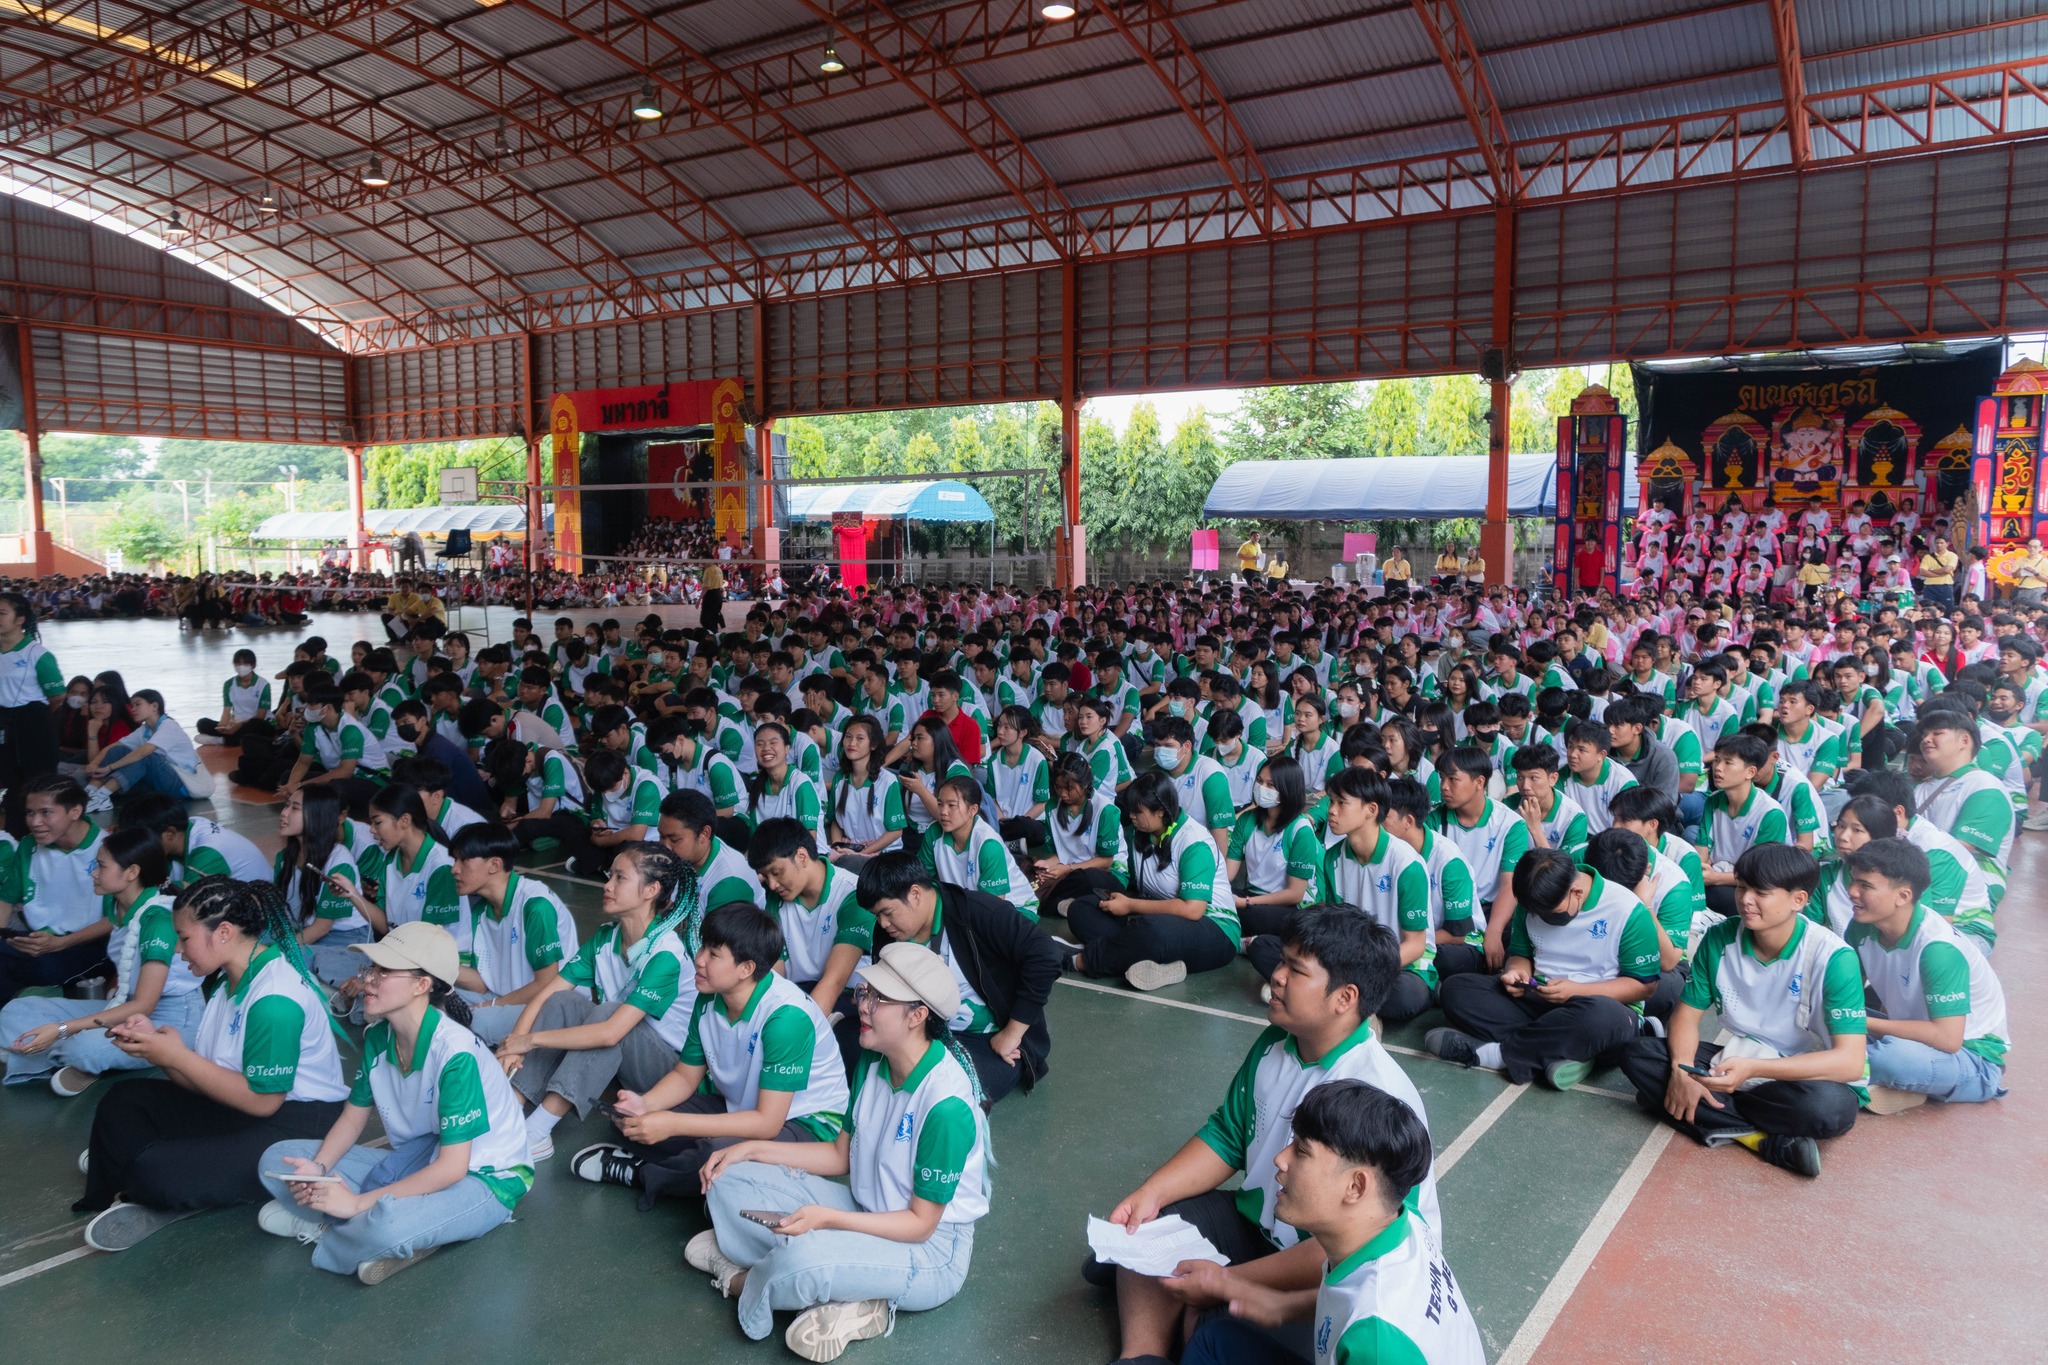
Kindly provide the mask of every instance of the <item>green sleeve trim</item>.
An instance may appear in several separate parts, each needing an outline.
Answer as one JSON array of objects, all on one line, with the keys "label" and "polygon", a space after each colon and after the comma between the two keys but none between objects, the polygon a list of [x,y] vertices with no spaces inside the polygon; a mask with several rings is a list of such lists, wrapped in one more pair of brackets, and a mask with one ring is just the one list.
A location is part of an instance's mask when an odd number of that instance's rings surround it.
[{"label": "green sleeve trim", "polygon": [[1657,934],[1657,921],[1648,908],[1638,903],[1631,911],[1623,927],[1618,946],[1618,969],[1621,975],[1644,981],[1656,980],[1661,972],[1661,944]]},{"label": "green sleeve trim", "polygon": [[1934,1019],[1968,1015],[1971,1006],[1970,971],[1967,960],[1955,945],[1945,942],[1935,942],[1927,945],[1922,952],[1920,961],[1921,975],[1928,1017]]},{"label": "green sleeve trim", "polygon": [[293,1087],[300,1058],[301,1038],[306,1019],[302,1007],[288,995],[265,995],[248,1010],[242,1053],[242,1070],[250,1089],[257,1094],[288,1094]]},{"label": "green sleeve trim", "polygon": [[1338,1341],[1331,1358],[1334,1365],[1428,1365],[1425,1355],[1413,1339],[1385,1319],[1372,1317],[1352,1322]]},{"label": "green sleeve trim", "polygon": [[956,1096],[949,1096],[940,1101],[925,1117],[919,1135],[915,1159],[916,1173],[912,1183],[912,1195],[939,1204],[948,1204],[953,1197],[972,1151],[976,1135],[975,1119],[966,1101]]},{"label": "green sleeve trim", "polygon": [[423,920],[446,927],[459,922],[460,898],[456,890],[452,867],[444,865],[435,869],[428,878],[422,916]]},{"label": "green sleeve trim", "polygon": [[655,955],[642,970],[634,987],[624,1001],[652,1018],[662,1018],[676,999],[680,990],[680,962],[674,954],[663,952]]},{"label": "green sleeve trim", "polygon": [[799,1093],[809,1084],[817,1037],[815,1025],[804,1009],[792,1005],[778,1009],[763,1026],[760,1040],[759,1089]]},{"label": "green sleeve trim", "polygon": [[1404,932],[1427,932],[1431,927],[1427,868],[1419,861],[1408,864],[1399,875],[1396,886],[1398,920]]},{"label": "green sleeve trim", "polygon": [[1223,1100],[1197,1135],[1221,1159],[1233,1169],[1242,1170],[1254,1131],[1256,1120],[1254,1085],[1258,1065],[1268,1049],[1285,1038],[1284,1030],[1269,1026],[1254,1043],[1232,1079]]},{"label": "green sleeve trim", "polygon": [[528,900],[523,913],[523,922],[526,933],[526,957],[528,963],[536,972],[561,960],[564,953],[559,937],[558,918],[551,903],[542,898],[536,897]]},{"label": "green sleeve trim", "polygon": [[438,1142],[444,1146],[476,1139],[486,1135],[490,1126],[486,1099],[476,1058],[472,1053],[465,1051],[453,1055],[440,1073],[438,1111]]},{"label": "green sleeve trim", "polygon": [[1836,950],[1829,960],[1824,975],[1823,1002],[1828,1014],[1828,1033],[1835,1035],[1867,1033],[1867,1019],[1864,995],[1864,979],[1859,960],[1853,950],[1844,947]]}]

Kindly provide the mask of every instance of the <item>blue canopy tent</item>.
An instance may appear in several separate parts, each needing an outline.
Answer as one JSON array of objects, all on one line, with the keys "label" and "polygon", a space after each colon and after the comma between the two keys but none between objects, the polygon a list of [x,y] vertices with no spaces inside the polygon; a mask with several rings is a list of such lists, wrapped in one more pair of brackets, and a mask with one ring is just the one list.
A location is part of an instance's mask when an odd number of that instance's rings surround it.
[{"label": "blue canopy tent", "polygon": [[[1317,521],[1428,520],[1485,516],[1489,459],[1484,456],[1380,457],[1236,462],[1223,470],[1202,507],[1204,518]],[[1547,454],[1510,455],[1507,511],[1510,516],[1553,516],[1556,503],[1555,456]],[[1634,455],[1629,455],[1624,472],[1624,512],[1634,512],[1638,494]]]},{"label": "blue canopy tent", "polygon": [[[479,504],[406,509],[366,509],[363,515],[365,532],[374,536],[398,536],[412,530],[424,535],[444,536],[453,530],[466,530],[478,538],[525,532],[525,509],[513,504]],[[347,511],[282,512],[268,517],[251,533],[254,539],[301,541],[344,541],[351,532],[350,515]],[[553,504],[543,509],[547,525],[552,528]]]}]

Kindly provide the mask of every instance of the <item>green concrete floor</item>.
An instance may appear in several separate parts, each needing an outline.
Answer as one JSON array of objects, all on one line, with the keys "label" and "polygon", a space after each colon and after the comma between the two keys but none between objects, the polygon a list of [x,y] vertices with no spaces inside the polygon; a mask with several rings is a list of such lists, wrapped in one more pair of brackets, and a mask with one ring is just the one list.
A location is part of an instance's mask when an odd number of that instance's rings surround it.
[{"label": "green concrete floor", "polygon": [[[681,1244],[706,1224],[698,1205],[677,1202],[640,1215],[627,1192],[577,1182],[561,1157],[545,1165],[514,1221],[478,1242],[453,1249],[374,1290],[310,1269],[306,1248],[258,1233],[250,1209],[209,1214],[171,1227],[128,1253],[48,1263],[77,1247],[83,1220],[69,1215],[95,1094],[65,1102],[39,1086],[0,1092],[0,1357],[15,1365],[86,1359],[228,1362],[423,1351],[444,1359],[654,1359],[687,1342],[695,1360],[717,1362],[781,1357],[780,1345],[746,1343],[727,1305],[681,1260]],[[1034,1095],[1009,1098],[994,1113],[994,1206],[977,1230],[976,1264],[960,1297],[938,1311],[903,1316],[888,1348],[857,1348],[847,1356],[908,1361],[1096,1362],[1115,1349],[1113,1300],[1078,1279],[1086,1214],[1103,1214],[1204,1121],[1262,1023],[1252,970],[1243,962],[1150,996],[1063,983],[1051,1003],[1052,1073]],[[1578,1093],[1512,1092],[1498,1075],[1401,1055],[1425,1099],[1439,1154],[1448,1253],[1495,1356],[1508,1345],[1654,1128],[1606,1074]],[[51,626],[49,640],[70,672],[130,664],[130,686],[158,685],[187,716],[178,696],[218,696],[217,678],[248,633],[180,638],[162,623]],[[228,801],[224,794],[215,815],[273,848],[275,809]],[[548,872],[587,932],[597,922],[595,887]],[[568,1120],[556,1136],[563,1156],[607,1134],[608,1124]],[[257,635],[265,666],[286,659],[293,632]],[[316,625],[332,642],[348,639],[367,617],[323,617]],[[1389,1038],[1397,1049],[1417,1047],[1423,1027],[1411,1025]]]}]

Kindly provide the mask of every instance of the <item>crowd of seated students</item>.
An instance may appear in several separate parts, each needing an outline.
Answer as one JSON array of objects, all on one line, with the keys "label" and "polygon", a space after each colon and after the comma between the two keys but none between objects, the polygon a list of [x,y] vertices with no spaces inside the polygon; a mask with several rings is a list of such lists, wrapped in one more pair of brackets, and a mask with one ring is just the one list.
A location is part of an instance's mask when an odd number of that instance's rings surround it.
[{"label": "crowd of seated students", "polygon": [[[119,735],[105,682],[66,681],[36,639],[32,607],[0,596],[0,648],[31,656],[9,705],[47,716],[80,766],[25,782],[19,844],[0,849],[0,894],[27,933],[0,943],[7,1076],[76,1096],[127,1070],[101,1093],[85,1173],[90,1244],[114,1250],[200,1208],[257,1203],[262,1229],[311,1241],[315,1266],[373,1281],[503,1222],[552,1154],[560,1122],[602,1114],[614,1131],[565,1162],[576,1178],[633,1188],[640,1204],[701,1199],[711,1225],[686,1250],[758,1338],[787,1310],[791,1349],[818,1360],[958,1293],[990,1194],[1005,1100],[1054,1082],[1048,1004],[1062,971],[1157,991],[1245,956],[1270,1025],[1233,1074],[1211,1073],[1216,1114],[1112,1213],[1128,1229],[1175,1211],[1231,1258],[1163,1280],[1090,1260],[1088,1278],[1116,1295],[1121,1360],[1480,1359],[1468,1310],[1425,1315],[1418,1299],[1449,1282],[1422,1100],[1371,1022],[1419,1022],[1432,1055],[1567,1090],[1607,1065],[1682,1132],[1814,1177],[1826,1142],[1869,1114],[1999,1097],[2010,1033],[1992,954],[2018,830],[2048,827],[2036,777],[2048,722],[2039,606],[1923,605],[1817,618],[1752,598],[1547,605],[1507,591],[1283,590],[1183,582],[1020,598],[1005,590],[810,590],[748,610],[737,632],[565,615],[481,648],[416,601],[341,662],[314,636],[272,677],[244,650],[202,737],[240,748],[240,776],[283,795],[276,858],[183,807],[181,731],[138,691]],[[601,925],[584,938],[533,853],[602,889]],[[18,995],[98,971],[114,977],[106,1001]],[[392,1147],[359,1142],[374,1107]]]}]

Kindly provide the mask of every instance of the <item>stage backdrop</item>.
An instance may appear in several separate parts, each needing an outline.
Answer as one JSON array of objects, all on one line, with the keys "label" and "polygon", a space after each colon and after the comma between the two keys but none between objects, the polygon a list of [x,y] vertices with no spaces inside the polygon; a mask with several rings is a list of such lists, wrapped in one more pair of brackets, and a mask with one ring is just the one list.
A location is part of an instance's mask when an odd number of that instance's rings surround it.
[{"label": "stage backdrop", "polygon": [[[1781,506],[1816,503],[1836,508],[1861,497],[1881,525],[1898,511],[1913,509],[1932,519],[1927,500],[1940,474],[1958,475],[1947,456],[1956,434],[1971,435],[1977,397],[1989,393],[2002,367],[2003,343],[1993,342],[1971,349],[1953,348],[1938,358],[1906,358],[1873,366],[1789,368],[1776,359],[1749,367],[1671,370],[1636,365],[1633,372],[1640,410],[1639,453],[1655,451],[1668,439],[1696,458],[1714,511],[1732,493],[1754,507],[1768,490]],[[1948,497],[1962,492],[1960,478],[1952,480]]]}]

